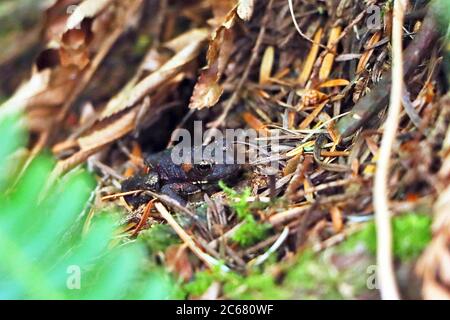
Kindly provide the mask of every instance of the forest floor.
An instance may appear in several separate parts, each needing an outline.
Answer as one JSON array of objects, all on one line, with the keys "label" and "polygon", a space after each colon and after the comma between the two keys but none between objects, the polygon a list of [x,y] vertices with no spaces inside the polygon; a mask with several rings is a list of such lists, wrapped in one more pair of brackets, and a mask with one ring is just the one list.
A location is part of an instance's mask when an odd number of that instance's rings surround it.
[{"label": "forest floor", "polygon": [[[55,159],[43,189],[82,170],[94,177],[95,185],[78,218],[83,234],[89,233],[90,223],[96,216],[117,215],[112,243],[126,249],[128,243],[144,243],[147,264],[140,268],[162,268],[174,279],[171,297],[193,299],[309,299],[450,298],[450,129],[448,16],[439,13],[450,12],[448,1],[266,0],[182,0],[65,0],[51,1],[5,0],[0,3],[0,116],[23,114],[30,139],[15,156],[19,165],[11,171],[14,182],[43,152]],[[248,164],[234,168],[212,164],[186,167],[161,157],[151,166],[146,159],[174,146],[178,128],[197,136],[199,127],[210,141],[213,130],[245,129],[245,134],[256,133],[256,140],[246,140]],[[266,153],[253,159],[249,149],[263,141]],[[159,175],[158,187],[147,188],[152,172]],[[209,187],[196,196],[186,195],[206,182]],[[216,169],[218,178],[210,180]],[[133,182],[125,188],[124,181]]]}]

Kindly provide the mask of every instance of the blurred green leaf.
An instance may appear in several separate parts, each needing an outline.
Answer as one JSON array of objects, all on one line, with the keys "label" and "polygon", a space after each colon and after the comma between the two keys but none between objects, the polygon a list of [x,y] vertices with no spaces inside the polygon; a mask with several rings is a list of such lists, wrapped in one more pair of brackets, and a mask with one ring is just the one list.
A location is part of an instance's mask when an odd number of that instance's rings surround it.
[{"label": "blurred green leaf", "polygon": [[0,146],[0,177],[4,177],[0,192],[0,299],[161,299],[170,298],[172,293],[172,280],[165,272],[151,265],[152,271],[143,276],[145,256],[145,248],[139,241],[110,247],[117,222],[111,214],[105,214],[95,219],[87,235],[81,235],[83,220],[79,216],[84,210],[95,184],[89,174],[82,170],[72,172],[55,184],[46,195],[42,193],[54,163],[49,156],[40,156],[35,159],[17,183],[11,178],[7,178],[6,169],[11,167],[11,156],[25,141],[24,131],[19,124],[19,117],[0,120],[0,134],[4,142]]}]

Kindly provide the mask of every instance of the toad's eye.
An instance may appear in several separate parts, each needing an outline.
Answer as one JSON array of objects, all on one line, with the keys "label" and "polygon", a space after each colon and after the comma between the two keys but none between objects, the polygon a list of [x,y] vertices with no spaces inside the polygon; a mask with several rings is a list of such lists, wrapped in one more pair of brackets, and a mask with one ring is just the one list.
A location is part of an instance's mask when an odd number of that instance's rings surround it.
[{"label": "toad's eye", "polygon": [[205,161],[203,161],[195,165],[195,169],[197,173],[203,175],[207,175],[211,172],[213,168],[213,164],[211,162]]}]

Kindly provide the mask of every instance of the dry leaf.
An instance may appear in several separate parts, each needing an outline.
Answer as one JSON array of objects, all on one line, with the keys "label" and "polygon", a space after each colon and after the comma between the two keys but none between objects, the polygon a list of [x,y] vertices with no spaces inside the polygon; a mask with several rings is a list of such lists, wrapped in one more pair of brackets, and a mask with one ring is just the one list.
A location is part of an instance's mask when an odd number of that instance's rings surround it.
[{"label": "dry leaf", "polygon": [[[157,70],[146,77],[136,84],[133,82],[128,84],[120,93],[110,100],[102,114],[100,120],[105,119],[123,110],[133,106],[141,100],[147,95],[153,92],[164,83],[174,77],[181,71],[183,67],[194,59],[198,54],[207,35],[206,30],[199,29],[196,34],[197,38],[193,39],[190,43],[171,58]],[[202,30],[205,32],[199,32]]]},{"label": "dry leaf", "polygon": [[315,42],[312,46],[309,52],[300,74],[297,81],[298,82],[300,86],[305,86],[305,85],[309,78],[313,68],[315,62],[319,51],[319,47],[318,43],[320,43],[323,31],[323,29],[319,28],[315,34],[313,40]]},{"label": "dry leaf", "polygon": [[204,28],[195,28],[183,33],[180,35],[170,40],[163,44],[163,47],[168,48],[175,52],[179,52],[194,42],[201,42],[205,41],[208,36],[208,29]]},{"label": "dry leaf", "polygon": [[305,192],[306,190],[305,197],[308,202],[314,202],[314,193],[310,191],[306,191],[312,188],[313,186],[308,178],[309,177],[305,177],[305,178],[303,183],[304,187]]},{"label": "dry leaf", "polygon": [[[146,115],[140,114],[141,108],[138,107],[138,103],[146,97],[149,93],[154,93],[157,88],[162,88],[166,85],[170,85],[172,79],[181,74],[183,68],[198,55],[203,42],[206,38],[206,33],[204,33],[203,38],[199,36],[195,41],[190,43],[173,57],[164,64],[157,70],[146,77],[136,84],[132,81],[117,95],[111,99],[97,121],[90,129],[88,133],[77,139],[77,143],[80,150],[69,158],[59,163],[52,176],[57,176],[84,161],[91,155],[124,136],[132,131],[136,128],[138,115],[141,117]],[[148,106],[144,109],[148,111],[153,109],[148,100],[142,102],[142,106]],[[163,90],[161,92],[165,94],[170,90]]]},{"label": "dry leaf", "polygon": [[[13,111],[25,111],[31,108],[58,107],[64,105],[73,92],[78,93],[76,89],[85,75],[94,70],[106,55],[113,43],[109,37],[111,30],[118,30],[119,36],[126,21],[126,15],[117,14],[113,16],[103,17],[101,9],[105,8],[106,2],[99,7],[99,3],[94,4],[95,0],[86,1],[74,11],[83,9],[76,14],[81,25],[71,29],[66,28],[66,23],[69,16],[67,12],[68,6],[77,4],[81,1],[71,0],[60,0],[49,6],[46,17],[45,33],[48,44],[38,57],[32,76],[0,109],[6,113]],[[44,123],[55,119],[55,111],[49,114],[49,119],[39,118]],[[142,0],[128,0],[120,4],[127,4],[129,11],[130,3],[139,4]],[[96,32],[92,32],[91,27],[94,22],[97,26]],[[90,62],[96,60],[97,64],[86,68]],[[83,17],[95,20],[86,23]],[[85,4],[90,3],[90,10]],[[32,118],[30,122],[36,122]],[[91,78],[87,77],[86,82]]]},{"label": "dry leaf", "polygon": [[220,282],[214,281],[209,287],[202,295],[200,298],[200,300],[217,300],[221,291],[222,284]]},{"label": "dry leaf", "polygon": [[12,97],[0,106],[0,119],[5,116],[9,116],[16,113],[20,113],[24,111],[29,104],[29,102],[32,98],[40,93],[45,92],[50,81],[51,74],[51,70],[47,69],[42,71],[34,74],[29,81],[25,83],[21,86],[19,88]]},{"label": "dry leaf", "polygon": [[120,138],[128,133],[134,129],[134,123],[136,118],[137,112],[137,108],[120,116],[109,124],[97,124],[98,129],[94,129],[94,131],[88,135],[82,137],[78,139],[78,143],[82,151],[97,149],[106,145]]},{"label": "dry leaf", "polygon": [[223,92],[223,90],[219,82],[233,50],[234,38],[234,33],[231,27],[233,26],[236,15],[235,11],[232,11],[225,22],[214,32],[212,40],[210,42],[207,54],[207,59],[208,65],[202,72],[199,77],[196,85],[194,89],[189,107],[193,109],[200,109],[214,106],[219,100]]},{"label": "dry leaf", "polygon": [[[358,64],[356,73],[358,74],[362,72],[367,64],[374,51],[374,49],[370,49],[370,50],[364,52],[359,61]],[[367,47],[371,47],[379,41],[381,36],[381,32],[379,31],[375,33],[374,33],[367,44]]]},{"label": "dry leaf", "polygon": [[129,99],[127,100],[126,107],[132,106],[142,99],[150,92],[156,89],[158,85],[174,76],[185,66],[195,58],[196,58],[203,44],[203,42],[206,38],[206,34],[202,34],[205,36],[196,39],[184,48],[168,61],[159,69],[138,83],[135,88],[131,91]]},{"label": "dry leaf", "polygon": [[262,84],[266,84],[270,79],[274,61],[275,51],[273,46],[270,46],[266,48],[266,49],[263,56],[260,69],[260,74],[259,83]]},{"label": "dry leaf", "polygon": [[450,206],[450,185],[440,196],[434,208],[435,215],[433,227],[434,232],[433,239],[417,264],[417,271],[423,278],[423,286],[422,291],[425,299],[450,299],[450,251],[448,244],[450,241],[450,212],[448,209]]},{"label": "dry leaf", "polygon": [[219,28],[226,20],[230,13],[231,12],[233,12],[236,7],[236,0],[223,0],[219,1],[215,0],[209,0],[213,14],[214,18],[209,20],[209,24],[215,28]]},{"label": "dry leaf", "polygon": [[[326,80],[331,72],[334,62],[335,56],[335,52],[330,52],[332,53],[327,53],[325,56],[319,72],[319,80],[322,81]],[[337,26],[331,29],[328,41],[327,47],[330,48],[335,45],[336,40],[338,39],[341,33],[343,27]]]},{"label": "dry leaf", "polygon": [[326,81],[319,85],[319,88],[324,88],[342,86],[346,86],[350,84],[350,83],[348,80],[344,79],[331,79],[327,81]]},{"label": "dry leaf", "polygon": [[91,36],[90,30],[86,28],[81,29],[75,29],[69,30],[63,34],[61,43],[61,47],[59,51],[60,59],[62,67],[76,66],[79,70],[83,70],[90,62],[89,43]]}]

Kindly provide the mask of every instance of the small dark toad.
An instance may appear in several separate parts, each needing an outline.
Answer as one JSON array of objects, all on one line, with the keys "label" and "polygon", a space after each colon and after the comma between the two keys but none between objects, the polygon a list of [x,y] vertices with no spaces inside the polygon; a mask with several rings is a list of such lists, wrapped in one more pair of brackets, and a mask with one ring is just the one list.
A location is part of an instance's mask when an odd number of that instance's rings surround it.
[{"label": "small dark toad", "polygon": [[[188,196],[196,193],[203,192],[209,193],[217,189],[217,185],[220,180],[227,181],[234,178],[241,172],[242,166],[235,163],[234,153],[234,149],[225,146],[223,142],[215,142],[215,145],[206,150],[207,147],[193,147],[191,150],[191,155],[186,161],[179,163],[173,162],[173,148],[165,150],[159,153],[150,156],[145,159],[146,165],[149,169],[147,174],[142,173],[125,180],[122,184],[122,192],[126,192],[136,190],[148,190],[167,195],[181,204],[186,205]],[[140,194],[135,195],[128,195],[124,198],[131,206],[136,207],[148,202],[151,196]],[[194,160],[194,151],[202,151],[200,159]],[[222,153],[222,157],[215,157],[218,152]]]}]

